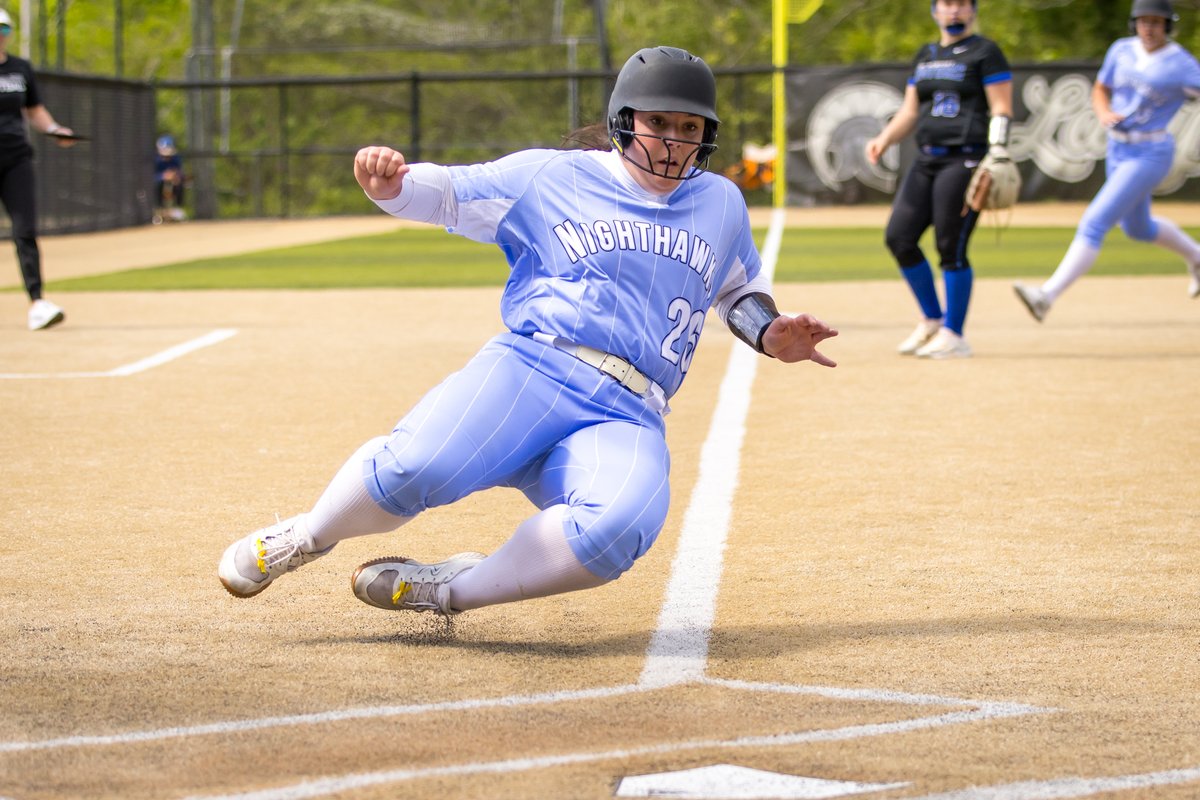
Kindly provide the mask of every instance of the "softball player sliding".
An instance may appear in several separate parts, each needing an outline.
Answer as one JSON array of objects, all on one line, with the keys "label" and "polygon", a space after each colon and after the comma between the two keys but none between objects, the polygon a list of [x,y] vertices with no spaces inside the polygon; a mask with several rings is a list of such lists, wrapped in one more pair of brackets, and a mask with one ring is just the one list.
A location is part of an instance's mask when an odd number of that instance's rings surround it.
[{"label": "softball player sliding", "polygon": [[281,575],[327,553],[344,538],[394,530],[428,508],[445,505],[490,486],[518,487],[539,509],[491,556],[465,552],[433,565],[394,557],[362,564],[353,575],[354,592],[364,603],[384,609],[456,613],[478,607],[594,587],[617,578],[650,548],[664,523],[669,499],[669,461],[662,415],[686,375],[710,306],[748,346],[782,361],[836,366],[815,347],[838,332],[809,315],[779,315],[751,235],[746,203],[732,182],[703,170],[717,139],[716,83],[706,62],[680,49],[655,46],[632,55],[619,74],[609,105],[607,128],[612,150],[522,151],[489,163],[464,166],[408,165],[400,151],[380,146],[365,147],[355,156],[354,175],[370,199],[395,216],[445,225],[449,231],[501,247],[512,269],[500,303],[507,332],[491,339],[468,364],[428,393],[388,436],[368,441],[344,464],[311,511],[243,537],[227,548],[217,570],[222,583],[235,597],[255,596]]},{"label": "softball player sliding", "polygon": [[[886,242],[919,306],[923,319],[898,349],[901,354],[936,359],[969,357],[973,351],[962,336],[973,285],[973,272],[966,250],[980,212],[964,208],[964,196],[976,166],[987,152],[1006,159],[1012,104],[1011,72],[1005,56],[995,43],[972,32],[977,10],[975,0],[934,0],[930,10],[941,32],[939,41],[924,46],[917,54],[900,109],[879,134],[865,145],[866,157],[876,164],[888,148],[915,130],[919,153],[897,192],[886,232]],[[932,223],[944,279],[946,308],[944,315],[930,265],[917,242]]]},{"label": "softball player sliding", "polygon": [[1036,320],[1043,321],[1053,303],[1094,264],[1105,236],[1118,223],[1131,239],[1158,244],[1179,254],[1186,260],[1191,279],[1188,293],[1194,298],[1200,295],[1200,245],[1174,223],[1164,218],[1151,216],[1151,191],[1169,174],[1176,146],[1166,127],[1186,98],[1200,95],[1200,65],[1192,55],[1167,37],[1177,19],[1168,0],[1134,0],[1128,24],[1134,36],[1118,39],[1108,50],[1092,89],[1092,104],[1099,122],[1108,129],[1106,180],[1081,219],[1072,242],[1052,276],[1040,288],[1014,283],[1015,293]]}]

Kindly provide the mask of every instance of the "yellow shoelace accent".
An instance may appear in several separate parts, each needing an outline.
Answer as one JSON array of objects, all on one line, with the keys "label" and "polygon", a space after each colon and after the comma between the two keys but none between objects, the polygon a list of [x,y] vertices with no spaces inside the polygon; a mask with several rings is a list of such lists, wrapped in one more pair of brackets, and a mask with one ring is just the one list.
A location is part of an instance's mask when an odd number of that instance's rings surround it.
[{"label": "yellow shoelace accent", "polygon": [[399,605],[401,598],[411,590],[412,586],[410,583],[405,582],[401,582],[398,587],[392,598],[393,605]]},{"label": "yellow shoelace accent", "polygon": [[264,540],[260,538],[261,539],[256,540],[257,556],[257,567],[263,575],[267,574],[266,564],[265,566],[266,549],[264,545]]}]

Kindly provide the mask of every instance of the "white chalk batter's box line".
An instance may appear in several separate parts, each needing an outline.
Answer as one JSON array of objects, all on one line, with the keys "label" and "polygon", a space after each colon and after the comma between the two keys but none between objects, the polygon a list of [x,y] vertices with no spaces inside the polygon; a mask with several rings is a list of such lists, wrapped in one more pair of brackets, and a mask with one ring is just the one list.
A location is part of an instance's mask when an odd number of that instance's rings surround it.
[{"label": "white chalk batter's box line", "polygon": [[237,334],[237,329],[216,329],[205,335],[172,347],[140,360],[105,371],[83,371],[52,373],[0,373],[0,379],[18,380],[41,379],[67,379],[124,377],[142,372],[169,362],[199,349],[220,343]]},{"label": "white chalk batter's box line", "polygon": [[76,736],[32,742],[0,742],[0,753],[95,746],[128,745],[168,739],[210,735],[229,735],[271,728],[337,723],[357,719],[372,719],[601,700],[677,687],[712,686],[727,690],[814,696],[848,701],[883,702],[911,705],[965,707],[939,714],[889,722],[736,737],[678,741],[609,750],[573,752],[417,768],[396,769],[331,776],[268,789],[189,799],[194,800],[298,800],[423,779],[491,774],[511,774],[583,764],[709,750],[732,750],[824,743],[934,729],[944,726],[1053,712],[1057,709],[1008,702],[985,702],[949,697],[882,690],[762,683],[699,676],[673,683],[649,682],[620,686],[414,705],[371,707],[150,730],[98,736]]},{"label": "white chalk batter's box line", "polygon": [[[809,741],[828,741],[924,729],[958,723],[1053,712],[1057,709],[1008,702],[982,702],[968,699],[882,690],[762,683],[703,677],[671,684],[639,684],[488,698],[468,699],[427,704],[364,707],[303,714],[228,721],[183,727],[174,727],[105,735],[75,736],[38,741],[18,741],[0,742],[0,754],[77,747],[124,745],[178,738],[233,734],[272,728],[338,723],[358,719],[377,719],[404,716],[518,707],[587,701],[693,685],[707,685],[742,691],[805,695],[850,701],[878,702],[970,708],[944,714],[888,723],[862,725],[833,730],[820,730],[752,738],[756,744],[761,739],[787,744]],[[685,743],[664,746],[685,749],[701,746],[715,746],[711,741],[702,745]]]}]

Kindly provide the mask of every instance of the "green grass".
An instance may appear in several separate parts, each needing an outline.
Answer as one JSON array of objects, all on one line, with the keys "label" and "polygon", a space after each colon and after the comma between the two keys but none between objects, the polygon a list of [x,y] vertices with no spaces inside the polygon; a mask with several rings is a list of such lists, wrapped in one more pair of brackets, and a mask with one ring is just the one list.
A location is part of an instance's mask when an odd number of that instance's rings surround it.
[{"label": "green grass", "polygon": [[49,288],[56,291],[215,289],[340,288],[367,287],[451,287],[500,285],[507,279],[507,265],[497,247],[475,243],[436,229],[408,229],[394,232],[309,245],[259,251],[227,257],[204,259],[52,282]]},{"label": "green grass", "polygon": [[[886,249],[882,228],[862,229],[795,229],[785,232],[774,279],[779,282],[817,282],[826,281],[892,279],[898,276],[896,265]],[[1071,242],[1074,232],[1071,228],[1016,228],[998,229],[985,224],[976,229],[971,241],[969,255],[977,277],[1049,277]],[[1183,274],[1184,266],[1181,258],[1159,247],[1129,240],[1118,230],[1108,236],[1091,275],[1128,275]],[[936,267],[937,255],[930,232],[920,242],[926,255]]]},{"label": "green grass", "polygon": [[[509,274],[502,255],[496,246],[478,244],[436,229],[406,229],[385,234],[123,271],[51,282],[51,291],[135,291],[146,290],[501,286]],[[783,282],[896,279],[896,268],[883,243],[883,231],[877,228],[790,229],[784,236],[775,280]],[[1048,277],[1073,237],[1072,228],[1011,228],[999,230],[986,224],[975,231],[970,256],[978,277]],[[1180,274],[1184,267],[1178,256],[1157,247],[1131,241],[1117,230],[1108,237],[1092,275]],[[936,260],[930,233],[922,241],[925,252]],[[758,230],[760,243],[766,231]]]}]

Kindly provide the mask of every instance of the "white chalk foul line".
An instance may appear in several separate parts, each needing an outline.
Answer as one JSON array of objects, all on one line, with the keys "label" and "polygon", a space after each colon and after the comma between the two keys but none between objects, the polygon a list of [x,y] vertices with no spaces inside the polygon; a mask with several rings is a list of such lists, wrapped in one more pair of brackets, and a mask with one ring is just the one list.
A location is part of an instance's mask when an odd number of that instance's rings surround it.
[{"label": "white chalk foul line", "polygon": [[[753,381],[756,373],[759,355],[735,342],[720,388],[713,416],[701,453],[697,480],[686,509],[664,601],[639,682],[643,686],[665,686],[695,680],[704,676],[730,516],[738,477],[741,452]],[[785,211],[776,209],[764,244],[762,272],[773,277],[784,230]]]},{"label": "white chalk foul line", "polygon": [[196,350],[222,342],[237,334],[237,329],[217,329],[205,335],[169,348],[146,358],[106,371],[85,371],[50,373],[0,373],[0,379],[67,379],[121,377],[132,375],[172,361]]}]

